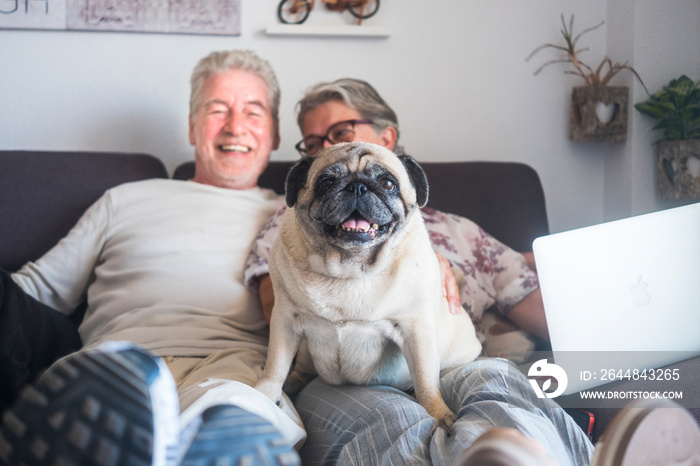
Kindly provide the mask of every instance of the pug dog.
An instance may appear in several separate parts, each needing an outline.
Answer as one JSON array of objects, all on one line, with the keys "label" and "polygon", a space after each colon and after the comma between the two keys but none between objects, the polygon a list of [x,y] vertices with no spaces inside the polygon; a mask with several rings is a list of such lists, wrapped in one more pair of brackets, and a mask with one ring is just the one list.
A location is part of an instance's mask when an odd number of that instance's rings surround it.
[{"label": "pug dog", "polygon": [[[452,314],[443,295],[439,265],[420,213],[428,198],[428,180],[420,166],[409,156],[396,154],[381,146],[368,143],[343,143],[328,147],[313,158],[302,158],[290,171],[286,180],[286,202],[289,207],[283,217],[280,234],[271,250],[270,273],[275,295],[267,361],[256,388],[277,403],[281,397],[283,386],[303,339],[319,376],[328,384],[389,385],[404,390],[413,389],[417,400],[437,421],[439,426],[449,430],[456,418],[441,396],[439,386],[441,370],[470,362],[480,354],[482,348],[468,313]],[[299,352],[297,367],[303,363],[305,352]]]}]

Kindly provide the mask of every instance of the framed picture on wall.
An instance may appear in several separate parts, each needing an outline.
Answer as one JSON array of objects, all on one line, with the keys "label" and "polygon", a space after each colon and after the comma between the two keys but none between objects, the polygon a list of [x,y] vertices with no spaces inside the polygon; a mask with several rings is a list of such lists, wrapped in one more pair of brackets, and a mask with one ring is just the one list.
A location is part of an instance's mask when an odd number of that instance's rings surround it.
[{"label": "framed picture on wall", "polygon": [[240,35],[240,0],[0,0],[0,29],[41,29],[168,33],[175,34]]}]

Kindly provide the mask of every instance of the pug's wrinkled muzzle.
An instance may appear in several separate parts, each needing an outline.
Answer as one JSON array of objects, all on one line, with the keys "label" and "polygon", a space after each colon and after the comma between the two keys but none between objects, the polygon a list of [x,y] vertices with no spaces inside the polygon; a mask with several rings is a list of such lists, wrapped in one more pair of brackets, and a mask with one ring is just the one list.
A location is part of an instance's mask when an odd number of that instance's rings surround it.
[{"label": "pug's wrinkled muzzle", "polygon": [[323,211],[322,221],[325,225],[328,234],[353,242],[364,242],[373,240],[388,230],[393,218],[390,210],[362,181],[352,181],[332,199],[328,201]]}]

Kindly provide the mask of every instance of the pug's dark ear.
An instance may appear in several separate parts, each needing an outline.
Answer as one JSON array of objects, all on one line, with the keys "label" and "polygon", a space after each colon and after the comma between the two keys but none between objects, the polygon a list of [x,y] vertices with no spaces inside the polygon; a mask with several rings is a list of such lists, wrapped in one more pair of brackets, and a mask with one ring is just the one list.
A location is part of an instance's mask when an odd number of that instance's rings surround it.
[{"label": "pug's dark ear", "polygon": [[429,190],[427,177],[425,173],[418,163],[411,157],[407,155],[399,155],[398,157],[406,169],[416,191],[417,203],[421,208],[427,204],[428,200]]},{"label": "pug's dark ear", "polygon": [[306,183],[309,170],[313,161],[312,157],[305,156],[296,163],[289,171],[286,178],[285,185],[286,203],[288,207],[293,207],[296,203],[299,191],[303,188]]}]

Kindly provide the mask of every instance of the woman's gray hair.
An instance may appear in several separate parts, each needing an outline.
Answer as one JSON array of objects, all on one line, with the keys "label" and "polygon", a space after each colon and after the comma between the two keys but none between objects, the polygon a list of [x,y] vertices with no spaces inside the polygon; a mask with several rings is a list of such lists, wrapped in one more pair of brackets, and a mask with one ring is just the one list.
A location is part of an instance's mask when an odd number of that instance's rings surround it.
[{"label": "woman's gray hair", "polygon": [[192,74],[190,82],[191,86],[190,105],[190,119],[194,116],[201,105],[201,95],[204,82],[210,75],[227,72],[232,69],[240,70],[252,73],[261,78],[268,87],[270,108],[274,123],[278,127],[280,96],[280,88],[274,71],[268,61],[261,58],[251,50],[233,50],[213,52],[199,61]]},{"label": "woman's gray hair", "polygon": [[394,152],[403,153],[403,148],[397,144],[400,135],[398,120],[395,112],[380,95],[373,86],[362,80],[351,78],[342,78],[335,81],[319,83],[307,90],[304,96],[297,104],[298,113],[297,122],[302,133],[304,120],[309,111],[329,101],[338,101],[359,112],[362,118],[372,120],[381,132],[388,127],[394,127],[397,137]]}]

